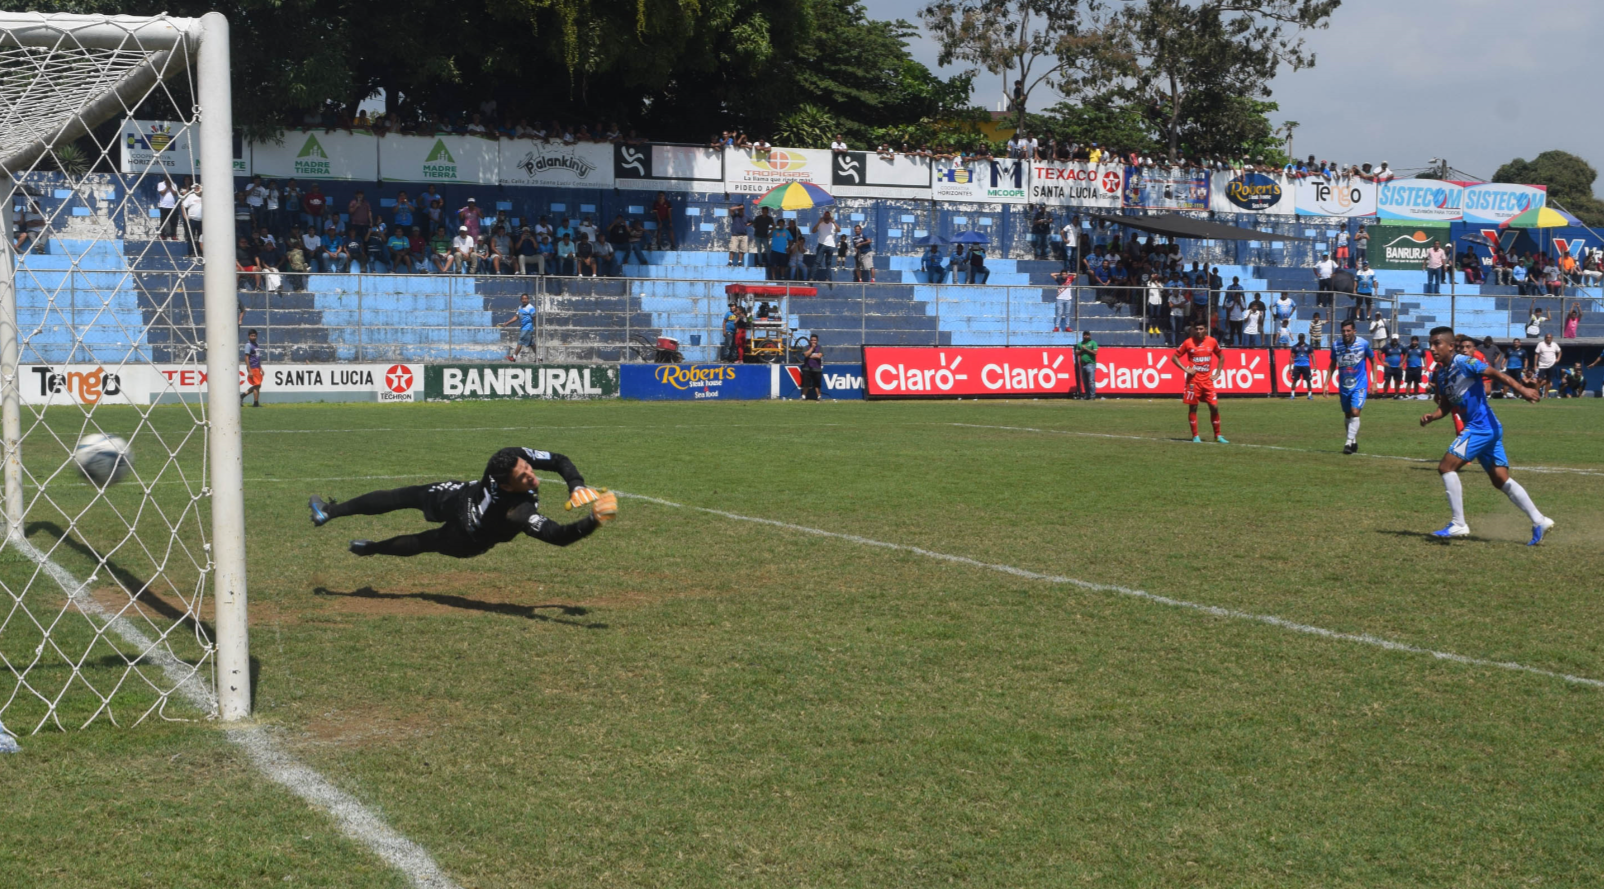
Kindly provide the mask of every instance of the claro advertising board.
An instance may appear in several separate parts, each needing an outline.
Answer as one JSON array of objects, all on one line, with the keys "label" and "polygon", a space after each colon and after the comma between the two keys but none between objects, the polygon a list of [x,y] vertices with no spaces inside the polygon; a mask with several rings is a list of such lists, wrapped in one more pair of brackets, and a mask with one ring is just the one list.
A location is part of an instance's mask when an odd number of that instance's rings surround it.
[{"label": "claro advertising board", "polygon": [[[1073,349],[1069,347],[923,347],[865,346],[865,393],[871,397],[925,398],[1065,396],[1076,390]],[[1169,361],[1169,350],[1104,346],[1098,353],[1096,380],[1099,395],[1178,395],[1184,390],[1183,373]],[[1271,373],[1268,349],[1226,349],[1223,365],[1213,376],[1221,394],[1270,394]]]}]

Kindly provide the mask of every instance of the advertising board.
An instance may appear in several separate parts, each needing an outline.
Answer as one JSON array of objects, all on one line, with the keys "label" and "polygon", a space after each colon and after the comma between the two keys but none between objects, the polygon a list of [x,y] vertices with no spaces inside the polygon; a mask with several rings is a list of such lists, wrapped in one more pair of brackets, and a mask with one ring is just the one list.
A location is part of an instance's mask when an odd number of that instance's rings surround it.
[{"label": "advertising board", "polygon": [[650,400],[755,400],[773,398],[779,387],[780,365],[700,364],[624,364],[619,369],[620,396],[627,399]]},{"label": "advertising board", "polygon": [[[865,393],[870,397],[941,398],[996,396],[1029,397],[1066,396],[1076,389],[1072,347],[920,347],[864,346]],[[1096,382],[1099,395],[1180,395],[1184,387],[1183,373],[1168,360],[1172,350],[1125,347],[1102,347],[1098,353]],[[1213,377],[1221,394],[1269,394],[1272,388],[1268,349],[1226,349],[1224,361]]]},{"label": "advertising board", "polygon": [[828,191],[831,183],[831,154],[828,150],[808,149],[776,148],[766,151],[729,148],[724,151],[725,191],[730,194],[761,195],[776,186],[790,182],[807,182],[819,185]]},{"label": "advertising board", "polygon": [[[861,400],[864,396],[864,381],[863,366],[855,364],[827,364],[823,366],[820,399]],[[780,376],[778,397],[785,399],[800,399],[802,395],[801,385],[802,381],[801,368],[797,366],[785,366]]]},{"label": "advertising board", "polygon": [[926,158],[903,155],[883,157],[876,153],[861,151],[831,152],[831,193],[838,197],[873,197],[903,199],[929,199],[932,171],[932,161]]},{"label": "advertising board", "polygon": [[1215,212],[1293,215],[1295,211],[1293,189],[1285,177],[1279,174],[1215,172],[1211,180],[1211,196],[1212,208]]},{"label": "advertising board", "polygon": [[1211,208],[1210,189],[1210,175],[1207,171],[1182,168],[1171,169],[1166,168],[1127,166],[1125,170],[1125,177],[1123,201],[1126,208],[1207,211]]},{"label": "advertising board", "polygon": [[1334,178],[1308,177],[1297,181],[1294,190],[1295,211],[1298,216],[1367,217],[1376,215],[1378,186],[1375,182],[1355,177],[1340,177]]},{"label": "advertising board", "polygon": [[446,134],[435,136],[390,135],[378,141],[379,166],[383,181],[492,185],[497,182],[500,146],[499,142],[475,136]]},{"label": "advertising board", "polygon": [[1383,183],[1379,189],[1377,201],[1377,215],[1384,219],[1391,219],[1445,223],[1461,219],[1465,187],[1457,183],[1439,180],[1409,179]]},{"label": "advertising board", "polygon": [[1030,201],[1051,206],[1079,206],[1115,210],[1122,206],[1123,173],[1119,166],[1078,163],[1037,161],[1031,165],[1030,182]]},{"label": "advertising board", "polygon": [[422,391],[427,400],[527,399],[568,400],[617,397],[619,393],[619,371],[617,366],[589,365],[430,364],[424,370]]},{"label": "advertising board", "polygon": [[348,132],[285,131],[278,142],[253,142],[251,148],[252,171],[265,177],[329,180],[377,181],[379,176],[377,138],[368,132]]},{"label": "advertising board", "polygon": [[578,143],[574,144],[550,143],[527,140],[504,140],[498,144],[498,162],[497,183],[510,186],[542,186],[576,188],[612,188],[614,184],[614,146],[610,144]]},{"label": "advertising board", "polygon": [[632,145],[620,143],[614,146],[613,169],[615,185],[619,189],[680,192],[699,191],[717,192],[724,189],[724,151],[698,146],[656,145]]}]

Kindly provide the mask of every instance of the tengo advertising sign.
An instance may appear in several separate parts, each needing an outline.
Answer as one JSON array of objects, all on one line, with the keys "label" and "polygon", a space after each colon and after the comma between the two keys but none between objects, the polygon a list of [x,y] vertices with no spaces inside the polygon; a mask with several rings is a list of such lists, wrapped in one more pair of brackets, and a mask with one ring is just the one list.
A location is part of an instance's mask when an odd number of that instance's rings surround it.
[{"label": "tengo advertising sign", "polygon": [[[1074,355],[1071,347],[921,347],[865,346],[864,350],[866,394],[871,397],[928,398],[1065,396],[1075,391]],[[1117,347],[1103,347],[1098,353],[1096,380],[1099,395],[1179,396],[1184,389],[1183,373],[1168,360],[1172,350]],[[1270,394],[1271,376],[1268,350],[1226,350],[1223,366],[1214,373],[1216,388],[1223,394]]]},{"label": "tengo advertising sign", "polygon": [[557,399],[561,400],[615,397],[619,394],[619,372],[617,366],[585,365],[430,364],[424,369],[424,398],[431,400],[528,399]]}]

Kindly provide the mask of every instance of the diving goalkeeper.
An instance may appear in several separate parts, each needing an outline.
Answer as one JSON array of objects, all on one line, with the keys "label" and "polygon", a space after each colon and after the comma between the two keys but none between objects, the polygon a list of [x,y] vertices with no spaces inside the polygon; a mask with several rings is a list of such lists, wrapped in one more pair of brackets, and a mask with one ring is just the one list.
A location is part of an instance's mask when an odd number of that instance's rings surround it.
[{"label": "diving goalkeeper", "polygon": [[[492,455],[480,480],[473,482],[450,481],[372,492],[341,503],[311,496],[309,504],[313,526],[321,526],[335,518],[353,515],[377,515],[404,509],[420,509],[426,521],[444,523],[428,531],[394,537],[381,541],[353,540],[349,550],[358,556],[381,555],[408,557],[424,553],[436,553],[457,558],[471,558],[524,534],[561,547],[586,537],[617,515],[616,495],[589,488],[571,461],[561,454],[509,446]],[[593,512],[576,522],[564,524],[550,520],[538,513],[538,470],[557,471],[563,478],[569,489],[568,509],[591,504]]]}]

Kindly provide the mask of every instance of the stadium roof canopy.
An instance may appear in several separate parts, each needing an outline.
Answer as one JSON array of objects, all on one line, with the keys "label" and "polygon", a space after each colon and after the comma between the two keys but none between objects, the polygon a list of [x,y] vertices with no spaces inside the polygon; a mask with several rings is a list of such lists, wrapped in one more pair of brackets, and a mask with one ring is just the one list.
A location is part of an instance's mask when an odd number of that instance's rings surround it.
[{"label": "stadium roof canopy", "polygon": [[1151,233],[1177,238],[1247,241],[1314,241],[1318,239],[1255,230],[1174,214],[1147,216],[1133,216],[1090,213],[1091,217],[1111,223]]}]

